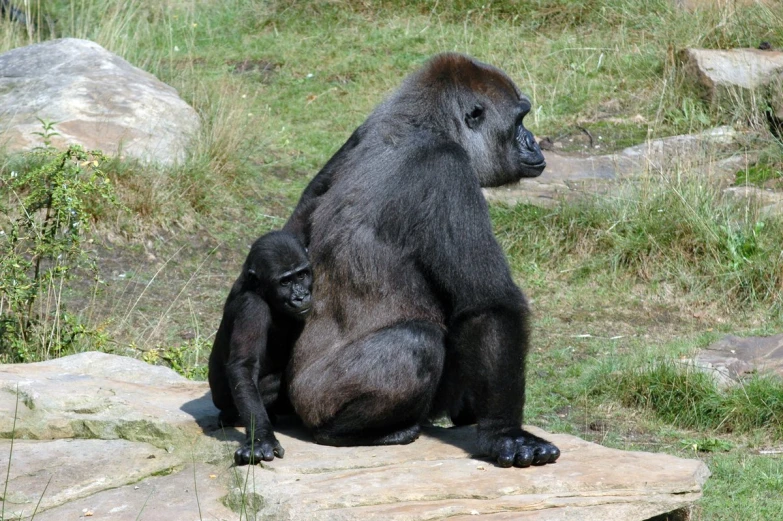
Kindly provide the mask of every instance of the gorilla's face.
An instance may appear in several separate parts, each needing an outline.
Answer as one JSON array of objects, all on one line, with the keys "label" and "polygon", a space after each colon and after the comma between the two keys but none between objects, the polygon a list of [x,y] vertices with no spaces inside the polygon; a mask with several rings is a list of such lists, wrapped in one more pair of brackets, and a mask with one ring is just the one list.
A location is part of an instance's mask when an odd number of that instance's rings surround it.
[{"label": "gorilla's face", "polygon": [[255,281],[259,292],[269,306],[273,309],[297,320],[304,320],[311,310],[311,297],[313,282],[313,275],[310,262],[304,247],[293,235],[281,232],[271,232],[256,240],[251,249],[246,265],[247,272]]},{"label": "gorilla's face", "polygon": [[[518,181],[522,178],[540,176],[546,165],[545,159],[531,132],[524,125],[523,120],[531,109],[531,103],[501,70],[471,59],[468,65],[458,62],[461,67],[460,74],[453,74],[458,78],[460,95],[458,99],[459,111],[464,114],[463,145],[468,153],[481,186],[488,187],[501,185]],[[465,62],[470,59],[461,57]]]},{"label": "gorilla's face", "polygon": [[524,117],[528,114],[531,108],[530,100],[523,96],[517,110],[517,114],[515,122],[514,139],[514,145],[519,156],[519,162],[518,169],[519,177],[537,177],[542,173],[546,165],[545,159],[539,146],[531,132],[524,126],[523,121]]}]

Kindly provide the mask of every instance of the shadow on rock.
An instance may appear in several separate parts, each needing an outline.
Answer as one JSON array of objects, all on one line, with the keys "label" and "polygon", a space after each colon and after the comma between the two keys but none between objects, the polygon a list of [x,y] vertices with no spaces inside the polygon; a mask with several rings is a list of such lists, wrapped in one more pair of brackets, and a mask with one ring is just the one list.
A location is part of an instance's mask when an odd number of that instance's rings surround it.
[{"label": "shadow on rock", "polygon": [[[229,441],[242,442],[245,438],[244,429],[240,430],[237,426],[223,426],[218,419],[218,409],[214,407],[211,396],[209,391],[200,398],[185,402],[180,409],[184,412],[192,416],[205,435],[221,441]],[[275,431],[304,442],[314,442],[313,438],[295,414],[279,415],[273,422]]]},{"label": "shadow on rock", "polygon": [[422,435],[433,438],[443,443],[451,445],[464,451],[472,457],[478,459],[484,459],[483,457],[475,455],[478,448],[476,444],[476,426],[472,426],[450,427],[422,426]]}]

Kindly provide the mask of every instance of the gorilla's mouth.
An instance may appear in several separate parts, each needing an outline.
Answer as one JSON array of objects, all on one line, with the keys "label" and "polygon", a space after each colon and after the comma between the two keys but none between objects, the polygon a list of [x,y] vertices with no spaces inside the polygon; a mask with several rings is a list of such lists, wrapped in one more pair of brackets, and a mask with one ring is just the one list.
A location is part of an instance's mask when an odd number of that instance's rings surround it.
[{"label": "gorilla's mouth", "polygon": [[538,163],[531,163],[527,162],[523,160],[524,165],[530,168],[539,168],[543,170],[546,166],[546,161],[543,161],[543,160]]},{"label": "gorilla's mouth", "polygon": [[294,305],[290,303],[286,303],[285,308],[290,316],[294,316],[304,318],[309,314],[312,309],[312,304],[308,304],[299,306]]},{"label": "gorilla's mouth", "polygon": [[541,173],[546,166],[546,161],[532,133],[520,125],[517,132],[516,141],[520,151],[520,161],[525,169],[531,171],[537,175]]}]

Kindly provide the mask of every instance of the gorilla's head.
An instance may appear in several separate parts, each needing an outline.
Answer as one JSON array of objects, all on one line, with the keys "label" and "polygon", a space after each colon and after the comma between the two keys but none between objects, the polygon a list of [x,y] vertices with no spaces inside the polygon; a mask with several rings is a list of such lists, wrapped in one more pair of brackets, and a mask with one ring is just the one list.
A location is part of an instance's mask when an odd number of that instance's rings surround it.
[{"label": "gorilla's head", "polygon": [[304,320],[311,310],[311,296],[313,281],[311,265],[304,247],[292,234],[278,231],[274,231],[261,236],[253,244],[244,266],[249,285],[262,296],[270,307],[295,319]]},{"label": "gorilla's head", "polygon": [[402,116],[413,123],[447,135],[467,152],[481,186],[488,187],[515,182],[524,177],[536,177],[542,173],[546,165],[544,157],[532,134],[523,124],[523,119],[531,109],[531,103],[502,70],[460,54],[446,53],[434,57],[420,69],[407,78],[400,89],[385,105],[383,110],[388,113],[403,112]]}]

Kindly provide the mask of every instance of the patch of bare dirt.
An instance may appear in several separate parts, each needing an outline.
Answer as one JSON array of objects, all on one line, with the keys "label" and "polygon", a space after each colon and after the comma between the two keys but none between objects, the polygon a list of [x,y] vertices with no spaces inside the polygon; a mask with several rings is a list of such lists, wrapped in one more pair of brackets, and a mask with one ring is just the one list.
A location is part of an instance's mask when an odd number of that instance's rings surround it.
[{"label": "patch of bare dirt", "polygon": [[262,83],[268,83],[272,81],[280,66],[280,64],[270,61],[262,59],[256,59],[246,58],[242,60],[231,60],[226,63],[232,67],[232,72],[236,74],[251,74],[257,76]]}]

